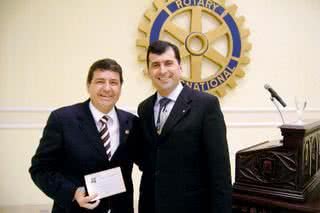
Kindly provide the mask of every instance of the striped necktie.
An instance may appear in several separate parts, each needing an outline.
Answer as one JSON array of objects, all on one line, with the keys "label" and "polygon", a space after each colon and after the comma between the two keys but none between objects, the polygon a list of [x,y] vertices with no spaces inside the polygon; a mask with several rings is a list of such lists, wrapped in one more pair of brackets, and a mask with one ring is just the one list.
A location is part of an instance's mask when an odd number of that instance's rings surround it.
[{"label": "striped necktie", "polygon": [[102,126],[100,130],[100,137],[103,144],[105,148],[108,159],[109,161],[111,158],[111,141],[110,134],[108,129],[107,124],[108,119],[107,116],[103,116],[100,120],[100,121],[102,124]]}]

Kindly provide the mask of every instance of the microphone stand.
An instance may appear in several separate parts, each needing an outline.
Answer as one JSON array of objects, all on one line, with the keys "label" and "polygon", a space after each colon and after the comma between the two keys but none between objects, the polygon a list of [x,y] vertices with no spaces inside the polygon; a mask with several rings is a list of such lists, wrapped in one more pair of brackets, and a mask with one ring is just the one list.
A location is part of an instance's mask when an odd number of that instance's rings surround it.
[{"label": "microphone stand", "polygon": [[270,98],[273,103],[276,107],[281,117],[283,124],[285,124],[284,118],[281,111],[280,110],[278,105],[275,100],[273,96],[270,97],[272,98]]}]

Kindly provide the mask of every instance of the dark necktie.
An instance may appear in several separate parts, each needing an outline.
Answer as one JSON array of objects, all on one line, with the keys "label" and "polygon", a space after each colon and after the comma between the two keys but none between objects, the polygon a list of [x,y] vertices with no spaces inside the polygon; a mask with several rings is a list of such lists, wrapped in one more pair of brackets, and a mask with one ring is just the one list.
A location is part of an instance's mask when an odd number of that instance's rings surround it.
[{"label": "dark necktie", "polygon": [[160,107],[159,108],[156,124],[157,129],[157,133],[160,134],[163,126],[165,122],[166,119],[161,116],[161,115],[165,110],[167,105],[171,100],[169,98],[163,97],[163,98],[159,100]]},{"label": "dark necktie", "polygon": [[100,121],[102,124],[102,126],[100,130],[100,137],[103,144],[105,148],[108,159],[109,161],[111,158],[111,143],[110,134],[108,129],[107,124],[108,119],[107,116],[103,116],[100,120]]}]

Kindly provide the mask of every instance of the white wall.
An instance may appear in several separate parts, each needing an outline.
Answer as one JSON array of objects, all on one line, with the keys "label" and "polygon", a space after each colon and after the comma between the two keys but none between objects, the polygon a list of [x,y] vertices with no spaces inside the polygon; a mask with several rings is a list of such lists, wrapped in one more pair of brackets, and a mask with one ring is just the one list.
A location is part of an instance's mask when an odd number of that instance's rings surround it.
[{"label": "white wall", "polygon": [[[0,163],[0,206],[38,204],[47,204],[51,201],[33,185],[27,172],[33,154],[40,138],[43,126],[50,111],[55,108],[85,100],[86,96],[85,80],[88,68],[95,60],[106,57],[114,58],[123,66],[125,81],[119,106],[134,112],[137,104],[153,92],[149,81],[142,74],[143,65],[137,62],[138,49],[135,45],[135,41],[139,34],[137,29],[144,12],[151,7],[151,1],[111,0],[71,0],[67,1],[57,0],[2,0],[0,6]],[[306,118],[320,118],[320,100],[317,96],[320,90],[318,60],[320,45],[320,28],[318,22],[320,18],[320,1],[316,0],[301,1],[295,0],[270,0],[250,1],[244,0],[230,1],[226,4],[236,3],[238,8],[237,14],[246,17],[245,27],[249,28],[251,32],[249,39],[253,47],[250,53],[251,63],[244,68],[246,75],[243,79],[238,79],[236,89],[230,90],[221,102],[228,126],[228,136],[233,173],[235,152],[250,145],[267,140],[281,138],[280,131],[276,127],[281,120],[269,99],[269,94],[262,88],[265,83],[271,84],[284,98],[289,103],[285,115],[288,122],[295,119],[293,98],[295,94],[307,94],[309,99]],[[138,184],[139,174],[135,170],[134,177]]]}]

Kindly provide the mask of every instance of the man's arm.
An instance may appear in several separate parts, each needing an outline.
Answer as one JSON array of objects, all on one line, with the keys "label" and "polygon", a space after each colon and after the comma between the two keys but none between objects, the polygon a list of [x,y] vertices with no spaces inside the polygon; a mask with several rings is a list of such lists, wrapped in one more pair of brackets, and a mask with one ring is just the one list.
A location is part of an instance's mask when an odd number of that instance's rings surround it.
[{"label": "man's arm", "polygon": [[[141,171],[142,169],[142,153],[143,145],[142,143],[143,139],[141,127],[140,118],[135,116],[132,122],[132,126],[128,140],[129,147],[130,153],[134,163],[138,166]],[[139,108],[138,106],[138,115],[140,110],[139,111],[140,106]]]},{"label": "man's arm", "polygon": [[31,166],[29,171],[34,182],[45,194],[51,198],[60,205],[66,208],[70,207],[74,198],[75,193],[77,188],[73,183],[65,178],[61,172],[61,168],[64,162],[62,158],[63,152],[62,148],[63,146],[63,134],[59,120],[57,115],[53,111],[50,115],[48,120],[38,147],[35,154],[32,159]]},{"label": "man's arm", "polygon": [[232,188],[231,183],[230,164],[228,148],[226,136],[226,128],[224,118],[220,108],[219,102],[217,98],[212,96],[206,105],[206,110],[205,117],[203,123],[203,140],[205,145],[205,149],[208,162],[208,173],[210,182],[210,190],[211,198],[212,202],[210,202],[212,212],[216,212],[231,213],[232,209]]}]

